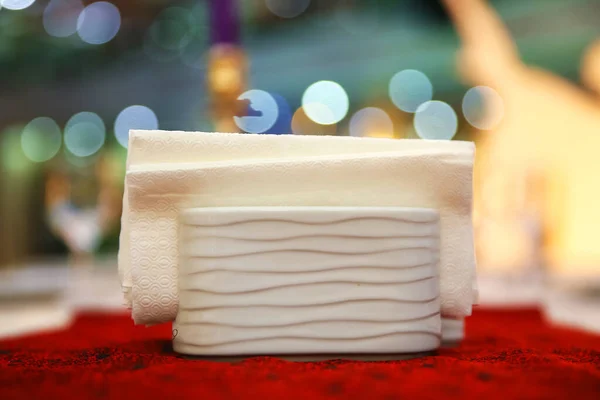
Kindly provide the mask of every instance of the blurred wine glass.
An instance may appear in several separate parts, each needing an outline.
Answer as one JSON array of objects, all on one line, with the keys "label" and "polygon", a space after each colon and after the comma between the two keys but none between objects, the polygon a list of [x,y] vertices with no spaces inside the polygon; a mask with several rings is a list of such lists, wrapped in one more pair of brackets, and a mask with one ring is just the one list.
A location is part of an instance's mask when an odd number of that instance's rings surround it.
[{"label": "blurred wine glass", "polygon": [[46,183],[46,213],[51,231],[63,241],[69,250],[70,264],[81,267],[93,265],[94,257],[104,238],[117,225],[121,209],[121,201],[122,195],[115,163],[105,152],[92,159],[70,159],[65,156],[65,162],[60,164],[49,172]]}]

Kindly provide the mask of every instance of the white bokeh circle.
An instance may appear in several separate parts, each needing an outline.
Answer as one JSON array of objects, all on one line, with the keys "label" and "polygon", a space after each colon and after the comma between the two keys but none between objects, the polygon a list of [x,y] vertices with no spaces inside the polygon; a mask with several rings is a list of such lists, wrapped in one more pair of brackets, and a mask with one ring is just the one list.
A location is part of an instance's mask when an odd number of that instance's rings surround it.
[{"label": "white bokeh circle", "polygon": [[239,128],[250,133],[262,133],[268,131],[276,122],[279,115],[279,107],[274,97],[267,92],[262,90],[253,89],[245,92],[237,98],[240,100],[248,100],[250,108],[262,115],[251,115],[239,117],[240,116],[234,116],[234,121]]},{"label": "white bokeh circle", "polygon": [[430,101],[421,105],[416,111],[414,119],[414,127],[417,134],[421,139],[436,140],[449,140],[453,138],[457,131],[458,125],[458,119],[456,113],[450,105],[441,101]]},{"label": "white bokeh circle", "polygon": [[307,88],[302,97],[302,105],[307,116],[312,120],[322,125],[329,125],[337,123],[343,119],[347,114],[349,109],[349,99],[347,94],[343,87],[336,82],[323,80],[314,83]]}]

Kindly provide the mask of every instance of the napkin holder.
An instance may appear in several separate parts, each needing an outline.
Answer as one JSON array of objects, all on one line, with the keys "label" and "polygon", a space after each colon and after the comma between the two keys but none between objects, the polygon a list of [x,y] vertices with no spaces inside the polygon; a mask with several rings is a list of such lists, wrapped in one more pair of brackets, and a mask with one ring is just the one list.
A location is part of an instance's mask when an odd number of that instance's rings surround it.
[{"label": "napkin holder", "polygon": [[179,307],[174,326],[173,346],[176,352],[196,356],[304,356],[318,354],[326,358],[421,353],[435,350],[440,346],[442,335],[438,278],[440,241],[438,212],[434,209],[386,207],[209,207],[182,210],[179,219]]}]

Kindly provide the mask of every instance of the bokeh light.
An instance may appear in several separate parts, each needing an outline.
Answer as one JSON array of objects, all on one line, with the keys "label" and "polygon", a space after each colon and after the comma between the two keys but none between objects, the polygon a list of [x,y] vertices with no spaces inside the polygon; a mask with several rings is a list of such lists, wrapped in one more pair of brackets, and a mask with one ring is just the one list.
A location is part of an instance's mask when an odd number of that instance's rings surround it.
[{"label": "bokeh light", "polygon": [[302,105],[307,116],[311,119],[319,124],[324,125],[334,124],[342,120],[347,114],[349,107],[349,101],[348,96],[342,86],[335,82],[331,81],[318,81],[309,86],[303,94]]},{"label": "bokeh light", "polygon": [[29,7],[30,6],[36,1],[34,0],[0,0],[0,8],[5,8],[11,10],[22,10]]},{"label": "bokeh light", "polygon": [[155,113],[148,107],[141,105],[134,105],[126,108],[120,112],[115,121],[114,130],[117,141],[124,147],[128,146],[129,131],[133,129],[146,130],[151,130],[158,129],[158,119]]},{"label": "bokeh light", "polygon": [[415,70],[404,70],[395,74],[390,81],[389,86],[389,95],[393,103],[402,111],[414,113],[420,105],[432,99],[433,93],[433,87],[428,77],[422,72]]},{"label": "bokeh light", "polygon": [[294,134],[303,135],[335,135],[337,130],[337,124],[322,125],[315,122],[309,118],[305,111],[304,107],[299,107],[295,112],[292,118],[291,125],[291,129]]},{"label": "bokeh light", "polygon": [[368,136],[371,137],[383,137],[392,138],[394,135],[394,128],[392,120],[384,110],[374,107],[367,107],[356,112],[352,117],[350,121],[350,135],[358,137]]},{"label": "bokeh light", "polygon": [[82,123],[90,123],[95,125],[102,131],[106,132],[106,128],[104,123],[101,117],[95,113],[91,112],[84,111],[76,114],[71,117],[67,122],[65,126],[65,131],[69,130],[73,126]]},{"label": "bokeh light", "polygon": [[263,133],[267,131],[274,125],[278,118],[279,112],[278,105],[274,97],[266,91],[254,89],[244,92],[237,100],[246,101],[248,105],[246,115],[241,117],[234,115],[234,120],[237,126],[245,132],[254,133]]},{"label": "bokeh light", "polygon": [[504,115],[504,104],[500,95],[492,88],[484,86],[480,86],[469,89],[466,93],[463,99],[462,106],[463,113],[467,121],[473,126],[482,130],[490,130],[495,128],[501,121]]},{"label": "bokeh light", "polygon": [[149,36],[157,46],[167,50],[179,50],[185,47],[191,41],[194,29],[194,21],[189,10],[177,7],[170,7],[161,12],[151,26],[149,32]]},{"label": "bokeh light", "polygon": [[322,125],[329,125],[333,121],[337,121],[336,116],[330,108],[324,104],[320,103],[307,103],[303,105],[305,114],[316,123]]},{"label": "bokeh light", "polygon": [[117,7],[111,3],[102,1],[90,4],[80,13],[77,23],[77,30],[78,34],[83,41],[87,43],[96,45],[106,43],[113,39],[117,34],[121,25],[121,18],[120,13]]},{"label": "bokeh light", "polygon": [[105,125],[101,118],[96,114],[91,112],[81,112],[73,116],[67,123],[65,129],[65,137],[64,135],[65,146],[72,154],[78,157],[87,157],[97,152],[104,144],[106,136],[106,130]]},{"label": "bokeh light", "polygon": [[57,37],[67,37],[77,32],[78,19],[84,7],[80,0],[51,0],[43,14],[43,24],[44,28],[49,35]]},{"label": "bokeh light", "polygon": [[293,18],[298,16],[303,13],[307,9],[310,4],[310,0],[265,0],[266,7],[274,14],[280,17],[285,18]]},{"label": "bokeh light", "polygon": [[456,133],[458,125],[458,120],[456,114],[450,105],[441,101],[430,101],[421,105],[416,111],[414,119],[414,125],[416,132],[420,138],[434,140],[449,140],[453,138]]},{"label": "bokeh light", "polygon": [[58,152],[61,146],[62,137],[60,128],[54,120],[48,117],[40,117],[34,119],[25,126],[21,135],[21,144],[23,152],[28,159],[35,162],[44,162],[54,157]]}]

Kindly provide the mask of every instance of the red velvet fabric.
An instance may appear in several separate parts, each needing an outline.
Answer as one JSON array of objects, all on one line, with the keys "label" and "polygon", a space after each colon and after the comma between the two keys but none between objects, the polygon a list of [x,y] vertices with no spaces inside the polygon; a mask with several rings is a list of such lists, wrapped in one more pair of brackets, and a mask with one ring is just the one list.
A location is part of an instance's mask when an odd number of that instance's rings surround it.
[{"label": "red velvet fabric", "polygon": [[239,398],[276,399],[396,399],[401,398],[514,399],[540,399],[545,398],[600,399],[600,336],[549,325],[537,310],[492,310],[478,309],[467,322],[467,340],[457,348],[440,350],[437,355],[405,361],[375,362],[332,361],[313,363],[295,363],[267,357],[254,358],[233,364],[191,360],[173,353],[170,345],[171,327],[167,325],[148,328],[134,326],[128,317],[123,315],[91,314],[81,315],[68,330],[42,334],[0,342],[0,399],[64,399],[74,397],[81,399],[105,398],[134,400],[139,399],[224,399]]}]

